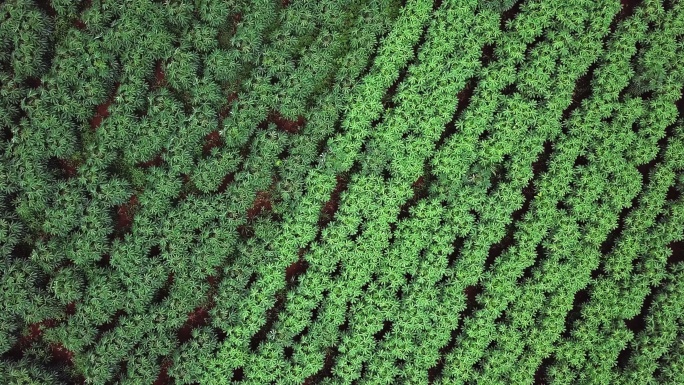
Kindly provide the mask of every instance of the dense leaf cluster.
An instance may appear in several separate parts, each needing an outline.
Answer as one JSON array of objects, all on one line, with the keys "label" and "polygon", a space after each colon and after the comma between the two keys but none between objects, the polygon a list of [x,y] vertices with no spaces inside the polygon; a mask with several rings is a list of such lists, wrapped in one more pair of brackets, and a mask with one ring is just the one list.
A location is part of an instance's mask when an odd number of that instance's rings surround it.
[{"label": "dense leaf cluster", "polygon": [[44,384],[315,384],[682,384],[684,252],[684,60],[684,3],[669,1],[566,2],[557,0],[257,1],[48,1],[10,0],[0,6],[0,384]]}]

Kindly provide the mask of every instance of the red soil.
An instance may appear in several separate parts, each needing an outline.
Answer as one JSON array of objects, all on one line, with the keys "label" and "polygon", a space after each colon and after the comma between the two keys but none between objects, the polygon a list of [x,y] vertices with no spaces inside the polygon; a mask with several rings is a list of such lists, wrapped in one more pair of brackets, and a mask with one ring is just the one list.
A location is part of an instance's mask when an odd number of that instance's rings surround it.
[{"label": "red soil", "polygon": [[482,286],[480,285],[472,285],[474,286],[469,286],[464,289],[464,293],[466,296],[468,307],[471,308],[476,304],[476,296],[482,292]]},{"label": "red soil", "polygon": [[322,207],[318,225],[321,227],[325,227],[333,218],[335,214],[339,207],[339,203],[341,192],[345,190],[348,182],[346,178],[340,175],[336,177],[337,182],[336,186],[332,193],[330,198]]},{"label": "red soil", "polygon": [[53,327],[57,324],[56,320],[50,319],[46,320],[29,325],[29,331],[28,335],[20,337],[14,347],[23,354],[23,351],[29,348],[35,342],[39,340],[42,336],[44,329]]},{"label": "red soil", "polygon": [[92,0],[82,0],[79,5],[78,7],[78,11],[79,13],[83,12],[88,9],[92,6]]},{"label": "red soil", "polygon": [[262,213],[268,211],[272,210],[272,206],[269,192],[261,191],[256,194],[256,198],[252,207],[247,212],[247,219],[250,220]]},{"label": "red soil", "polygon": [[69,365],[69,366],[73,365],[73,361],[74,353],[65,348],[60,342],[56,344],[52,344],[50,345],[52,356],[55,361],[64,365]]},{"label": "red soil", "polygon": [[97,266],[101,268],[106,268],[108,267],[110,263],[111,257],[109,254],[104,254],[101,259],[97,262]]},{"label": "red soil", "polygon": [[154,80],[153,88],[158,88],[162,87],[167,84],[166,83],[166,76],[163,67],[163,62],[161,59],[156,61],[154,73],[154,77],[155,81]]},{"label": "red soil", "polygon": [[126,231],[132,226],[134,215],[135,209],[138,203],[138,199],[136,195],[133,195],[128,202],[123,204],[119,207],[117,211],[118,217],[117,225],[118,229]]},{"label": "red soil", "polygon": [[40,78],[36,77],[30,77],[25,80],[26,87],[27,86],[34,89],[38,88],[42,85],[42,81]]},{"label": "red soil", "polygon": [[75,161],[64,159],[57,159],[58,162],[64,176],[64,177],[69,178],[75,177],[77,174],[77,168],[81,165]]},{"label": "red soil", "polygon": [[226,102],[226,104],[220,109],[219,113],[219,117],[222,119],[226,118],[230,112],[232,108],[232,103],[239,98],[237,92],[233,92],[228,95]]},{"label": "red soil", "polygon": [[85,23],[81,20],[80,19],[76,19],[75,21],[74,19],[73,26],[76,28],[80,30],[85,30],[87,27]]},{"label": "red soil", "polygon": [[278,129],[292,134],[298,133],[300,129],[306,122],[303,116],[299,116],[297,120],[290,120],[283,117],[279,112],[275,111],[271,111],[268,116],[266,123],[271,122],[275,124]]},{"label": "red soil", "polygon": [[285,279],[287,283],[293,282],[297,277],[305,273],[308,267],[308,262],[300,256],[299,260],[293,263],[288,267],[286,269]]},{"label": "red soil", "polygon": [[205,136],[205,143],[203,146],[203,152],[204,156],[209,156],[213,148],[221,147],[223,144],[223,140],[219,134],[218,130],[214,130]]},{"label": "red soil", "polygon": [[96,112],[95,116],[91,120],[91,128],[94,130],[98,128],[101,124],[104,119],[109,116],[110,112],[108,111],[109,107],[114,101],[114,97],[117,91],[120,84],[117,82],[114,87],[115,89],[110,98],[96,107]]},{"label": "red soil", "polygon": [[153,385],[165,385],[172,384],[174,383],[174,379],[169,376],[168,373],[168,368],[171,366],[172,362],[168,359],[164,359],[163,363],[162,361],[160,372],[157,378],[154,382]]},{"label": "red soil", "polygon": [[74,315],[76,311],[76,303],[74,302],[70,302],[72,303],[67,304],[66,309],[65,311],[68,316]]},{"label": "red soil", "polygon": [[240,22],[242,19],[242,14],[240,13],[238,13],[232,16],[233,19],[232,32],[234,35],[237,30],[237,27]]},{"label": "red soil", "polygon": [[36,0],[35,5],[49,16],[52,17],[56,17],[57,13],[55,9],[53,8],[51,0]]},{"label": "red soil", "polygon": [[147,169],[151,167],[156,166],[158,167],[162,165],[164,161],[163,160],[161,154],[159,154],[153,159],[146,162],[139,163],[137,166],[144,169]]},{"label": "red soil", "polygon": [[219,193],[224,193],[226,190],[228,185],[232,183],[234,180],[235,174],[234,172],[225,176],[218,190]]},{"label": "red soil", "polygon": [[317,373],[307,378],[301,385],[311,385],[320,383],[323,379],[328,378],[332,376],[332,369],[335,363],[335,358],[337,354],[337,348],[328,348],[325,355],[323,368]]},{"label": "red soil", "polygon": [[192,330],[198,327],[206,326],[209,322],[210,316],[208,309],[202,306],[196,308],[188,314],[188,318],[182,327],[178,330],[177,335],[178,340],[181,344],[186,342],[191,339],[192,334]]}]

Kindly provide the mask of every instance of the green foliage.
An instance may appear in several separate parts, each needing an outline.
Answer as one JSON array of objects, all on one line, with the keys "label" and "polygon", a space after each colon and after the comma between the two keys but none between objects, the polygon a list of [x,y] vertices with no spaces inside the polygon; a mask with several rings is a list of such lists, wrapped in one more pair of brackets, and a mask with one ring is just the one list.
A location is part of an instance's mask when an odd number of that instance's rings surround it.
[{"label": "green foliage", "polygon": [[81,298],[85,283],[83,277],[80,277],[78,272],[71,268],[66,268],[60,270],[50,283],[50,289],[57,299],[66,304],[79,300]]},{"label": "green foliage", "polygon": [[0,383],[152,383],[158,378],[181,383],[229,384],[234,377],[251,384],[354,383],[531,383],[541,376],[544,383],[681,383],[681,243],[684,236],[684,146],[681,93],[684,81],[681,57],[682,5],[646,0],[625,17],[619,3],[497,0],[439,1],[142,1],[43,2],[16,0],[0,4],[0,354]]},{"label": "green foliage", "polygon": [[521,0],[483,0],[478,3],[478,7],[483,10],[491,10],[495,12],[503,12],[507,11],[513,7],[516,3]]}]

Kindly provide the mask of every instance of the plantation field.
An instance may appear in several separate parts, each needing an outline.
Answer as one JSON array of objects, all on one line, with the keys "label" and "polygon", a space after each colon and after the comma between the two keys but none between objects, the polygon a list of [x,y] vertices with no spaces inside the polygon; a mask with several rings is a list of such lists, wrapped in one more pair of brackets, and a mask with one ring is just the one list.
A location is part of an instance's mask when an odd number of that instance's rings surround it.
[{"label": "plantation field", "polygon": [[205,385],[575,384],[684,385],[684,1],[673,0],[5,0],[0,9],[0,384]]}]

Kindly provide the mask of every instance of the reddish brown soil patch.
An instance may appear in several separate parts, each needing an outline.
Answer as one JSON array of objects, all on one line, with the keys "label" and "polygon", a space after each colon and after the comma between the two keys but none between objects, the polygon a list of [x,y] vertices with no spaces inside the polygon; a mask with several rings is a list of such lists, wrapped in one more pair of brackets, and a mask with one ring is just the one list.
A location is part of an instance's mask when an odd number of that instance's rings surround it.
[{"label": "reddish brown soil patch", "polygon": [[65,348],[60,342],[56,344],[51,344],[50,347],[52,355],[54,361],[64,365],[69,366],[73,365],[73,361],[74,353]]},{"label": "reddish brown soil patch", "polygon": [[158,304],[168,297],[171,287],[174,281],[174,276],[173,272],[169,273],[166,281],[162,287],[156,292],[152,300],[152,304]]},{"label": "reddish brown soil patch", "polygon": [[444,367],[444,357],[452,351],[456,343],[457,337],[461,334],[464,318],[469,317],[474,313],[477,305],[477,296],[482,292],[483,288],[481,284],[468,286],[463,290],[466,297],[466,307],[461,316],[461,321],[457,329],[452,329],[449,342],[439,350],[440,356],[436,364],[428,370],[428,383],[431,384],[436,380],[441,377]]},{"label": "reddish brown soil patch", "polygon": [[507,227],[505,236],[497,243],[491,245],[489,251],[488,256],[485,262],[485,270],[489,269],[493,264],[496,259],[501,256],[502,253],[514,243],[514,239],[515,227],[513,223],[510,223]]},{"label": "reddish brown soil patch", "polygon": [[[640,313],[628,320],[624,320],[626,327],[636,335],[646,329],[646,316],[649,312],[655,296],[655,291],[652,290],[644,299]],[[617,364],[618,368],[623,369],[627,368],[628,364],[633,352],[632,344],[628,344],[619,354],[617,358]]]},{"label": "reddish brown soil patch", "polygon": [[78,13],[81,13],[88,9],[92,6],[92,0],[83,0],[79,3],[78,8]]},{"label": "reddish brown soil patch", "polygon": [[646,326],[646,316],[650,310],[652,304],[654,300],[656,292],[652,289],[650,293],[644,298],[641,309],[640,313],[628,320],[624,321],[627,328],[632,331],[635,335],[645,330]]},{"label": "reddish brown soil patch", "polygon": [[292,339],[295,344],[300,344],[303,337],[304,336],[308,334],[309,327],[307,326],[295,336]]},{"label": "reddish brown soil patch", "polygon": [[535,190],[534,181],[536,180],[544,173],[548,170],[549,160],[553,151],[553,147],[551,141],[546,141],[544,144],[544,150],[543,152],[532,165],[533,176],[522,190],[525,200],[522,207],[512,213],[512,218],[516,221],[520,221],[529,210],[531,203],[535,196]]},{"label": "reddish brown soil patch", "polygon": [[684,241],[676,241],[678,242],[673,242],[668,245],[671,249],[672,253],[668,259],[667,265],[672,267],[676,264],[684,262]]},{"label": "reddish brown soil patch", "polygon": [[[215,299],[214,297],[217,292],[218,283],[222,280],[221,267],[217,266],[215,269],[215,274],[207,276],[206,279],[210,286],[206,296],[206,300],[204,304],[196,307],[192,312],[188,313],[188,316],[185,322],[177,332],[177,339],[182,344],[188,341],[192,338],[192,331],[196,328],[203,327],[209,325],[211,317],[210,312],[215,305]],[[167,295],[174,277],[170,275],[166,285],[162,290],[165,290]]]},{"label": "reddish brown soil patch", "polygon": [[58,179],[67,179],[75,177],[78,173],[78,168],[80,165],[80,163],[74,160],[64,159],[60,158],[53,157],[48,160],[48,169],[52,171]]},{"label": "reddish brown soil patch", "polygon": [[241,367],[233,370],[233,375],[231,381],[239,382],[243,380],[244,378],[244,369]]},{"label": "reddish brown soil patch", "polygon": [[302,385],[309,385],[318,384],[322,382],[325,378],[329,378],[333,376],[332,369],[334,366],[336,357],[338,353],[337,347],[333,347],[326,349],[323,368],[316,374],[311,376],[304,381]]},{"label": "reddish brown soil patch", "polygon": [[111,318],[111,320],[97,327],[99,333],[96,339],[98,342],[102,338],[104,334],[114,329],[119,323],[121,317],[127,314],[124,310],[119,309],[115,313]]},{"label": "reddish brown soil patch", "polygon": [[427,197],[428,189],[430,178],[425,176],[430,174],[427,168],[423,175],[417,178],[412,185],[413,192],[413,196],[402,205],[398,216],[398,220],[402,220],[408,218],[410,212],[410,208],[416,205],[423,198]]},{"label": "reddish brown soil patch", "polygon": [[24,357],[24,352],[32,346],[36,342],[41,339],[43,331],[47,328],[54,327],[57,323],[53,318],[36,323],[30,324],[28,328],[28,334],[21,336],[10,350],[3,355],[13,360],[19,360]]},{"label": "reddish brown soil patch", "polygon": [[79,19],[75,19],[73,22],[73,26],[78,29],[81,30],[85,30],[87,27],[85,23],[81,20]]},{"label": "reddish brown soil patch", "polygon": [[385,110],[393,108],[397,105],[394,100],[397,90],[399,86],[405,79],[408,73],[408,67],[403,67],[400,71],[397,78],[386,91],[381,100],[382,105]]},{"label": "reddish brown soil patch", "polygon": [[239,24],[242,20],[242,15],[241,13],[237,13],[232,16],[232,27],[231,31],[233,35],[237,32],[237,29]]},{"label": "reddish brown soil patch", "polygon": [[553,356],[549,357],[543,359],[540,365],[535,372],[534,377],[534,385],[545,385],[548,383],[547,376],[548,368],[552,365],[555,360]]},{"label": "reddish brown soil patch", "polygon": [[164,61],[160,59],[155,62],[154,77],[154,81],[152,85],[152,89],[157,89],[162,87],[166,85],[166,76],[163,65],[164,65]]},{"label": "reddish brown soil patch", "polygon": [[117,210],[116,234],[121,235],[131,230],[132,225],[135,211],[138,204],[138,199],[136,195],[133,195],[127,203],[121,204]]},{"label": "reddish brown soil patch", "polygon": [[151,160],[144,162],[138,163],[138,167],[143,169],[147,169],[151,167],[160,167],[164,162],[160,153],[156,157]]},{"label": "reddish brown soil patch", "polygon": [[293,263],[286,268],[285,280],[288,285],[292,284],[296,279],[298,277],[306,272],[308,268],[308,262],[300,257],[299,260]]},{"label": "reddish brown soil patch", "polygon": [[228,95],[226,102],[226,104],[220,109],[219,113],[219,117],[222,119],[226,118],[232,109],[233,102],[238,99],[238,94],[237,92],[233,92]]},{"label": "reddish brown soil patch", "polygon": [[72,369],[74,364],[73,361],[74,353],[66,348],[60,342],[55,344],[50,344],[50,349],[51,357],[50,361],[48,365],[53,367],[57,367],[61,369],[64,373],[71,377],[69,384],[86,384],[85,378],[81,375],[73,376],[73,374],[70,374],[66,367]]},{"label": "reddish brown soil patch", "polygon": [[218,189],[218,193],[224,193],[229,185],[233,182],[235,177],[235,173],[234,172],[229,174],[224,177],[221,184]]},{"label": "reddish brown soil patch", "polygon": [[161,253],[161,249],[159,245],[153,245],[150,249],[148,256],[149,258],[153,259],[158,257]]},{"label": "reddish brown soil patch", "polygon": [[77,174],[77,169],[80,165],[80,164],[74,161],[62,159],[59,159],[59,162],[64,173],[64,174],[67,178],[71,178],[76,176]]},{"label": "reddish brown soil patch", "polygon": [[[453,250],[449,255],[447,259],[448,261],[448,268],[452,268],[458,256],[465,241],[466,240],[462,237],[456,237],[452,243],[453,249]],[[444,276],[440,282],[444,283],[446,276]]]},{"label": "reddish brown soil patch", "polygon": [[237,31],[238,25],[242,19],[242,14],[238,13],[229,17],[226,21],[218,34],[217,38],[218,42],[220,48],[226,49],[231,46],[230,38],[235,35]]},{"label": "reddish brown soil patch", "polygon": [[[684,117],[684,96],[683,96],[676,100],[675,102],[676,108],[677,106],[678,113],[680,117]],[[684,89],[684,88],[683,88],[680,93],[680,94],[684,95]]]},{"label": "reddish brown soil patch", "polygon": [[[482,47],[482,52],[480,60],[482,64],[481,63],[482,67],[485,67],[489,65],[494,58],[495,56],[495,45],[493,44],[487,44]],[[459,96],[459,101],[460,103],[461,99]]]},{"label": "reddish brown soil patch", "polygon": [[464,289],[464,293],[466,297],[467,303],[467,307],[472,309],[473,308],[474,308],[477,303],[477,295],[482,293],[483,287],[479,284],[477,285],[473,285],[469,286]]},{"label": "reddish brown soil patch", "polygon": [[[618,219],[618,226],[607,235],[606,240],[601,244],[600,249],[602,254],[608,254],[614,247],[618,239],[625,227],[625,221],[632,207],[626,207],[622,209]],[[636,201],[637,197],[634,197],[633,201]]]},{"label": "reddish brown soil patch", "polygon": [[278,129],[292,134],[295,134],[299,132],[301,128],[306,122],[303,116],[299,116],[297,120],[291,120],[284,117],[277,111],[271,111],[268,116],[266,120],[260,125],[260,128],[265,129],[267,128],[269,122],[274,123]]},{"label": "reddish brown soil patch", "polygon": [[456,97],[458,101],[455,111],[450,122],[446,124],[444,129],[436,145],[436,149],[438,149],[443,145],[447,138],[456,133],[455,123],[462,113],[469,105],[476,86],[476,79],[471,77],[462,90],[457,93]]},{"label": "reddish brown soil patch", "polygon": [[261,343],[262,343],[267,339],[268,333],[272,330],[273,326],[284,306],[286,298],[284,289],[279,292],[275,294],[276,301],[272,308],[266,312],[266,322],[256,334],[251,338],[250,343],[250,347],[252,351],[256,351]]},{"label": "reddish brown soil patch", "polygon": [[232,16],[232,17],[234,24],[235,24],[239,23],[242,19],[242,14],[240,13],[238,13]]},{"label": "reddish brown soil patch", "polygon": [[104,254],[100,260],[96,262],[96,266],[100,268],[106,268],[110,267],[110,262],[111,258],[110,254]]},{"label": "reddish brown soil patch", "polygon": [[207,277],[207,283],[212,286],[216,286],[217,285],[219,281],[219,277],[216,275],[211,275]]},{"label": "reddish brown soil patch", "polygon": [[318,222],[318,226],[321,228],[325,227],[333,218],[339,207],[339,203],[341,193],[347,188],[348,180],[345,176],[339,175],[336,178],[337,182],[336,186],[332,192],[329,200],[322,207]]},{"label": "reddish brown soil patch", "polygon": [[55,10],[52,5],[52,1],[50,0],[35,0],[34,2],[36,6],[40,9],[46,14],[51,17],[55,17],[57,16],[57,12]]},{"label": "reddish brown soil patch", "polygon": [[386,321],[383,321],[383,328],[378,332],[374,334],[374,339],[378,342],[382,340],[385,336],[388,333],[392,330],[393,322],[388,320],[384,320]]},{"label": "reddish brown soil patch", "polygon": [[199,190],[194,185],[188,174],[180,174],[182,181],[181,191],[178,197],[172,199],[173,205],[177,205],[184,200],[190,195],[197,194]]},{"label": "reddish brown soil patch", "polygon": [[239,235],[242,240],[246,240],[250,238],[254,235],[254,230],[252,226],[248,225],[241,225],[236,228]]},{"label": "reddish brown soil patch", "polygon": [[625,20],[624,19],[633,15],[635,9],[640,3],[641,5],[641,0],[621,0],[621,4],[622,8],[619,15],[620,19],[621,20]]},{"label": "reddish brown soil patch", "polygon": [[571,337],[572,328],[575,322],[581,318],[581,312],[582,308],[590,299],[590,294],[588,288],[585,287],[575,293],[573,302],[573,306],[571,310],[567,313],[565,320],[565,329],[563,333],[562,332],[562,337],[566,339]]},{"label": "reddish brown soil patch", "polygon": [[429,369],[428,370],[428,384],[433,384],[442,375],[445,363],[444,359],[444,355],[440,355],[439,359],[438,360],[435,365]]},{"label": "reddish brown soil patch", "polygon": [[25,81],[25,85],[30,88],[35,89],[39,88],[42,84],[42,80],[40,78],[36,77],[28,77]]},{"label": "reddish brown soil patch", "polygon": [[205,136],[205,142],[203,146],[203,156],[209,156],[213,148],[218,148],[223,146],[223,141],[218,130],[214,130]]},{"label": "reddish brown soil patch", "polygon": [[[641,173],[643,180],[643,185],[647,186],[650,181],[650,176],[653,171],[660,160],[660,156],[656,156],[648,162],[637,166],[637,170]],[[667,140],[667,136],[662,138],[658,142],[658,148],[663,149]]]},{"label": "reddish brown soil patch", "polygon": [[534,175],[533,180],[535,177],[539,177],[542,173],[545,173],[548,169],[549,160],[553,151],[553,146],[551,141],[548,140],[544,142],[544,149],[536,161],[532,163],[532,170]]},{"label": "reddish brown soil patch", "polygon": [[520,7],[523,2],[523,0],[519,0],[515,2],[515,3],[512,7],[502,13],[501,19],[500,30],[502,31],[506,30],[506,24],[517,16],[520,11]]},{"label": "reddish brown soil patch", "polygon": [[74,302],[72,302],[66,305],[66,307],[65,312],[67,316],[71,316],[75,314],[76,310],[76,303]]},{"label": "reddish brown soil patch", "polygon": [[[592,94],[591,81],[594,76],[594,72],[598,64],[593,64],[588,68],[587,72],[580,76],[576,81],[575,86],[571,100],[571,104],[566,108],[562,114],[562,121],[567,121],[575,110],[580,107],[582,101],[588,98]],[[564,133],[567,134],[566,129],[564,126]]]},{"label": "reddish brown soil patch", "polygon": [[171,359],[165,358],[161,365],[160,372],[157,378],[152,385],[168,385],[176,383],[173,378],[169,376],[168,372],[168,368],[172,365]]},{"label": "reddish brown soil patch", "polygon": [[191,339],[193,329],[207,325],[209,321],[210,317],[209,310],[201,306],[196,308],[189,314],[187,319],[183,326],[178,330],[177,335],[178,340],[181,344],[186,342]]},{"label": "reddish brown soil patch", "polygon": [[669,188],[666,195],[666,200],[671,201],[676,201],[680,199],[682,195],[681,191],[679,190],[678,189],[676,184],[672,184]]},{"label": "reddish brown soil patch", "polygon": [[412,183],[412,189],[414,190],[414,194],[416,191],[420,191],[423,188],[425,187],[425,178],[422,174],[421,176],[417,178],[417,180]]},{"label": "reddish brown soil patch", "polygon": [[617,358],[617,367],[623,370],[627,368],[629,361],[633,351],[629,344],[619,353],[619,354]]},{"label": "reddish brown soil patch", "polygon": [[109,111],[109,107],[114,101],[114,97],[117,91],[120,84],[117,82],[114,87],[114,91],[108,100],[96,106],[96,112],[94,116],[91,120],[91,128],[94,130],[98,128],[101,124],[104,119],[109,116],[110,112]]},{"label": "reddish brown soil patch", "polygon": [[272,207],[269,193],[265,191],[261,191],[257,193],[256,198],[252,207],[252,208],[248,209],[247,214],[247,219],[250,220],[259,215],[267,211],[271,211]]}]

